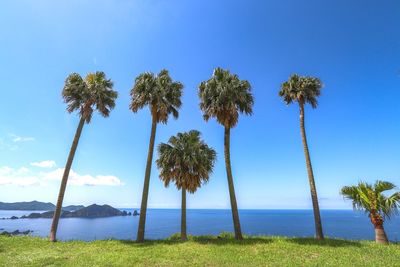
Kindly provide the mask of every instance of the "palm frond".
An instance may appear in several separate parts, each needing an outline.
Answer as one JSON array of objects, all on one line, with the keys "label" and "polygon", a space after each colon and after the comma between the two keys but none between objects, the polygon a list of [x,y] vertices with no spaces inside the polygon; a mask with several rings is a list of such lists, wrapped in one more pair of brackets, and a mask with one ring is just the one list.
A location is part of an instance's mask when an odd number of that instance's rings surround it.
[{"label": "palm frond", "polygon": [[322,85],[321,81],[317,78],[308,76],[299,76],[298,74],[294,74],[289,77],[288,81],[282,82],[281,88],[278,94],[284,101],[288,105],[294,102],[298,102],[301,104],[309,103],[312,107],[312,108],[316,108],[318,104],[317,98],[320,96]]},{"label": "palm frond", "polygon": [[90,73],[83,79],[78,73],[73,73],[68,76],[66,80],[62,91],[62,95],[67,105],[67,111],[70,112],[78,111],[81,117],[84,118],[87,123],[89,123],[95,109],[104,117],[108,117],[111,111],[115,106],[115,99],[119,96],[117,92],[113,90],[113,82],[109,79],[107,79],[104,72],[98,72],[94,73]]},{"label": "palm frond", "polygon": [[218,122],[226,127],[232,128],[237,124],[240,113],[248,115],[252,114],[254,102],[254,98],[251,92],[251,86],[249,82],[245,80],[240,80],[236,74],[232,74],[227,70],[220,68],[215,68],[212,76],[209,80],[201,82],[198,88],[198,93],[200,100],[200,108],[203,113],[203,118],[207,121],[212,117],[216,118]]},{"label": "palm frond", "polygon": [[385,191],[391,190],[395,188],[395,185],[389,182],[383,181],[378,181],[373,185],[364,182],[360,182],[355,186],[346,186],[341,189],[341,194],[347,199],[351,200],[354,209],[363,210],[371,215],[377,216],[381,218],[390,218],[392,214],[397,214],[400,203],[400,192],[397,192],[388,197],[381,193]]},{"label": "palm frond", "polygon": [[156,122],[167,123],[170,113],[174,118],[178,118],[179,114],[178,110],[182,106],[181,100],[183,84],[179,82],[174,82],[169,75],[168,70],[162,69],[157,76],[150,72],[143,73],[136,77],[134,85],[131,91],[131,98],[130,109],[135,113],[146,106],[148,106],[153,117],[158,121]]},{"label": "palm frond", "polygon": [[173,181],[178,189],[185,188],[190,193],[194,193],[200,186],[208,181],[213,169],[216,158],[216,152],[200,139],[200,131],[192,130],[188,132],[180,133],[169,138],[168,143],[161,143],[158,147],[158,159],[155,161],[160,171],[159,177],[163,181],[165,186],[168,186]]}]

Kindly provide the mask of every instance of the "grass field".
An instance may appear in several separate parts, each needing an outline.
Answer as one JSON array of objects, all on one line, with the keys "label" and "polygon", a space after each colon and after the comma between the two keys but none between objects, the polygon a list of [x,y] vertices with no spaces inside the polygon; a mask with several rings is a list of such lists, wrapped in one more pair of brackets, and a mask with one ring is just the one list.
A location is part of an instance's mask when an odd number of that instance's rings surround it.
[{"label": "grass field", "polygon": [[150,241],[140,244],[134,242],[117,240],[88,242],[74,241],[51,243],[44,239],[24,236],[14,237],[0,236],[0,266],[139,266],[400,266],[400,244],[378,245],[370,241],[354,241],[331,239],[321,242],[306,238],[260,237],[247,237],[241,242],[234,240],[230,235],[224,234],[221,238],[213,237],[190,237],[188,242],[181,242],[175,236],[166,240]]}]

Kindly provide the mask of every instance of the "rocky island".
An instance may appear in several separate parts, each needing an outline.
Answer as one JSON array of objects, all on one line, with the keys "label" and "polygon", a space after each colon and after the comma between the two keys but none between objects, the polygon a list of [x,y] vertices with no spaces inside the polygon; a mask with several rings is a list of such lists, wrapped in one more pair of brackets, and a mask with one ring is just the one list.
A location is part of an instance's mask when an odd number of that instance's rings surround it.
[{"label": "rocky island", "polygon": [[[101,205],[93,204],[86,207],[82,205],[73,205],[67,206],[62,208],[61,218],[96,218],[118,216],[136,216],[140,214],[135,209],[133,213],[119,210],[109,205]],[[55,208],[55,204],[36,201],[32,201],[28,202],[22,202],[8,203],[0,202],[0,210],[20,210],[43,211],[47,212],[33,212],[28,215],[24,215],[21,217],[13,216],[9,218],[0,218],[3,219],[10,219],[14,220],[19,219],[26,219],[49,218],[53,218]]]},{"label": "rocky island", "polygon": [[[118,209],[112,207],[108,205],[102,205],[92,204],[92,205],[73,211],[68,211],[63,209],[61,214],[61,218],[99,218],[103,217],[122,216],[128,216],[132,215],[130,212],[122,211]],[[54,211],[48,211],[41,213],[30,213],[32,214],[22,216],[21,219],[25,219],[48,218],[53,218]],[[137,210],[133,214],[133,216],[138,215]]]}]

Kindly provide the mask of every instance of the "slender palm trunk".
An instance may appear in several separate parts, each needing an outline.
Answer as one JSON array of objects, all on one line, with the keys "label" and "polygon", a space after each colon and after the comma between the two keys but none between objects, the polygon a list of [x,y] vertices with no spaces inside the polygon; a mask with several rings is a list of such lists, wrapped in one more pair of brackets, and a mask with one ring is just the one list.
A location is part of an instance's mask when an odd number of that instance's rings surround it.
[{"label": "slender palm trunk", "polygon": [[376,243],[383,244],[389,244],[386,233],[383,226],[383,219],[378,215],[372,211],[370,215],[370,219],[372,224],[374,225],[375,231],[375,237]]},{"label": "slender palm trunk", "polygon": [[227,177],[229,189],[230,198],[234,227],[235,235],[235,239],[239,240],[243,239],[241,231],[239,216],[236,199],[233,180],[231,168],[230,155],[230,129],[229,127],[225,127],[224,140],[224,151],[226,166]]},{"label": "slender palm trunk", "polygon": [[50,241],[55,242],[56,240],[56,235],[59,221],[62,210],[62,205],[65,192],[67,184],[69,174],[72,164],[74,157],[78,144],[82,131],[85,122],[85,118],[81,118],[77,129],[74,138],[69,154],[61,182],[56,208],[54,214],[50,232]]},{"label": "slender palm trunk", "polygon": [[376,243],[384,244],[388,244],[388,241],[386,233],[384,229],[383,225],[379,225],[381,226],[375,226],[375,235]]},{"label": "slender palm trunk", "polygon": [[145,227],[147,207],[149,188],[151,169],[152,161],[153,157],[154,145],[156,133],[156,131],[157,123],[156,118],[153,114],[152,118],[152,122],[151,133],[148,152],[144,182],[142,197],[139,222],[137,236],[137,242],[144,242]]},{"label": "slender palm trunk", "polygon": [[182,199],[181,216],[181,239],[182,241],[186,241],[187,239],[187,235],[186,218],[186,189],[182,188],[181,190],[182,192]]},{"label": "slender palm trunk", "polygon": [[316,237],[317,240],[323,240],[324,238],[321,220],[317,193],[311,161],[308,147],[304,123],[304,103],[300,103],[300,127],[303,145],[307,168],[310,187],[312,203],[313,205],[314,219],[315,221]]}]

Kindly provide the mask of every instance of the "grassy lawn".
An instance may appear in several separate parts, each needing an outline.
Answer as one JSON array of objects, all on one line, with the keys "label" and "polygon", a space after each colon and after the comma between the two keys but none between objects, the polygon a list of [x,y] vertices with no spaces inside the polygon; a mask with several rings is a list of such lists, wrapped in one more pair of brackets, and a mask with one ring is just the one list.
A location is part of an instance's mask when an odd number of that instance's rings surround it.
[{"label": "grassy lawn", "polygon": [[369,241],[352,241],[331,239],[321,242],[305,238],[261,237],[246,237],[244,241],[240,242],[234,240],[227,234],[221,238],[211,237],[192,237],[186,242],[181,242],[172,236],[169,240],[150,241],[140,244],[134,242],[113,240],[88,242],[74,241],[51,243],[45,239],[30,237],[12,237],[0,236],[0,266],[400,266],[400,244],[392,244],[387,246],[379,245]]}]

